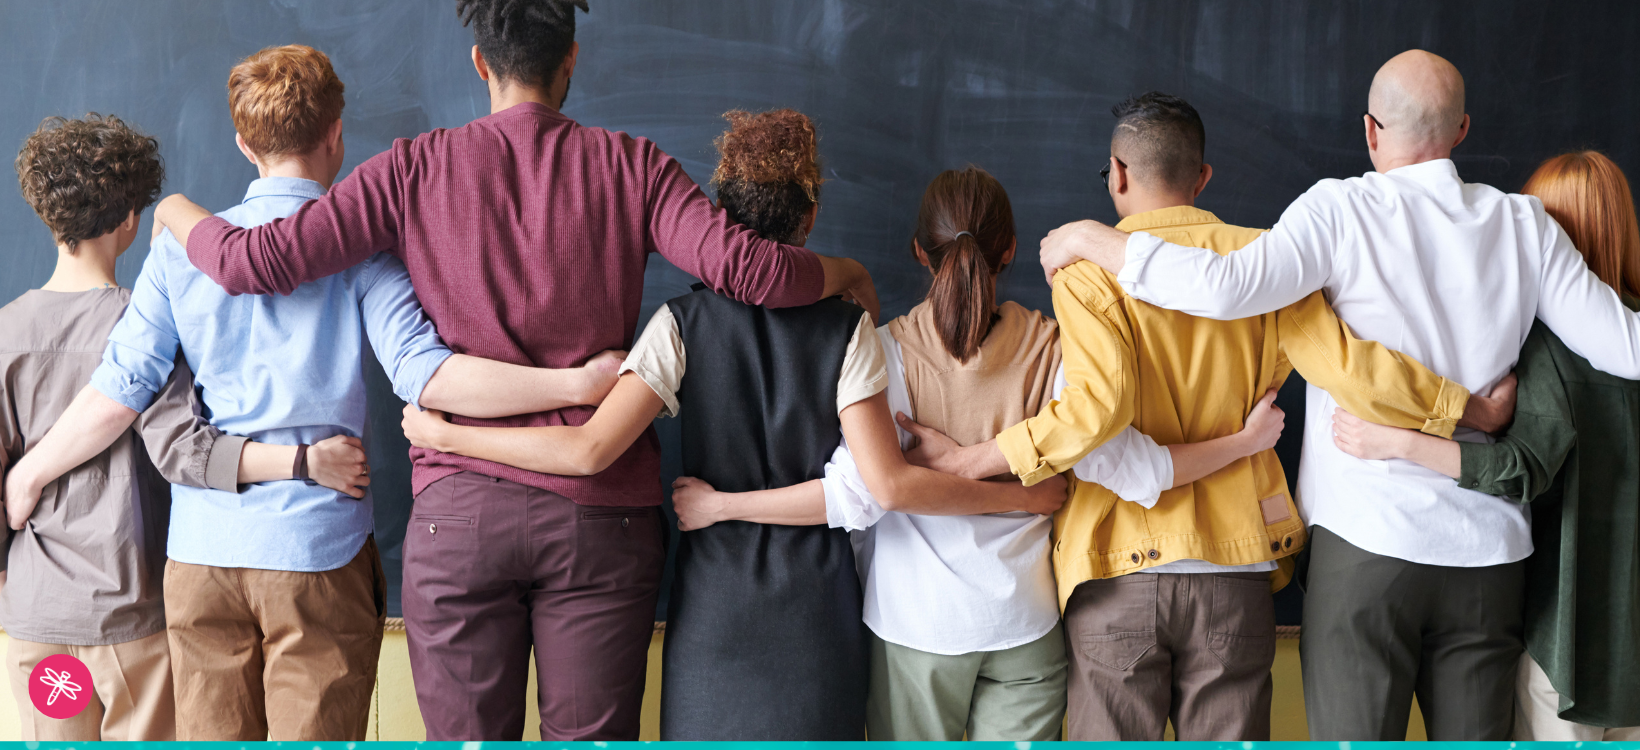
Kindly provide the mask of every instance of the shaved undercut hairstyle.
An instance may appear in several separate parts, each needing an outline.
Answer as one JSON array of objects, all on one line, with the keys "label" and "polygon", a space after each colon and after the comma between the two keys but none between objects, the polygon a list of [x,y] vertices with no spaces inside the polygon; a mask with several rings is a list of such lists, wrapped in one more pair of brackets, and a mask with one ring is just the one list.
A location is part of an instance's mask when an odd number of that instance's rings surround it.
[{"label": "shaved undercut hairstyle", "polygon": [[1205,130],[1198,112],[1185,99],[1155,91],[1122,101],[1111,109],[1117,120],[1111,143],[1112,153],[1140,180],[1177,189],[1192,188],[1200,175],[1205,153]]},{"label": "shaved undercut hairstyle", "polygon": [[545,87],[567,57],[574,42],[576,21],[575,10],[589,12],[588,0],[457,0],[457,12],[464,26],[472,25],[476,44],[490,69],[501,79],[533,87]]}]

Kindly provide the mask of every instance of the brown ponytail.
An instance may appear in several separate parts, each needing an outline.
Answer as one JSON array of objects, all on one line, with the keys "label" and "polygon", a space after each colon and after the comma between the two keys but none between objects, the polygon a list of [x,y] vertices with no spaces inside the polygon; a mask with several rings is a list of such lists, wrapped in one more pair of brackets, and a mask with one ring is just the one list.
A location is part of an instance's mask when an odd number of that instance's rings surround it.
[{"label": "brown ponytail", "polygon": [[937,330],[948,353],[964,363],[977,354],[992,325],[995,307],[995,275],[1002,270],[1004,257],[1015,244],[1014,221],[1008,196],[997,179],[976,166],[945,172],[936,177],[925,190],[914,244],[924,252],[934,275],[928,296]]}]

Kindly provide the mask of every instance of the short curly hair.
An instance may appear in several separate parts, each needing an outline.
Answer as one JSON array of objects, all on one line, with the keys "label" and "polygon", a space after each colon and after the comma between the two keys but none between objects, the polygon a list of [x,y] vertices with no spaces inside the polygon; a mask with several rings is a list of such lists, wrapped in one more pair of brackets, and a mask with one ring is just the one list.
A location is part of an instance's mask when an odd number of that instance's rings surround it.
[{"label": "short curly hair", "polygon": [[49,116],[26,140],[15,161],[23,196],[53,233],[56,242],[73,254],[80,242],[100,237],[116,229],[133,211],[140,214],[158,199],[164,179],[164,168],[157,140],[133,129],[117,117],[91,113],[79,120]]},{"label": "short curly hair", "polygon": [[731,127],[714,141],[721,157],[711,181],[716,188],[719,204],[733,219],[771,240],[788,243],[799,233],[810,209],[817,204],[822,181],[815,126],[808,117],[790,108],[755,114],[735,109],[723,115]]}]

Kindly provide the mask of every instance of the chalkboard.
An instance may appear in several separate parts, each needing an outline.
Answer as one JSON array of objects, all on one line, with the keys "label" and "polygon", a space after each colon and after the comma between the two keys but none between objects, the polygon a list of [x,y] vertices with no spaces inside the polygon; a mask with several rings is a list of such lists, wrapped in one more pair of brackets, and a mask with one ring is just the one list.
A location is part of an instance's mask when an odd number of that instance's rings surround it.
[{"label": "chalkboard", "polygon": [[[927,181],[940,170],[975,163],[993,172],[1010,191],[1021,238],[1019,267],[1003,277],[1001,297],[1048,309],[1049,293],[1035,266],[1035,242],[1052,227],[1076,218],[1116,219],[1096,175],[1108,152],[1111,104],[1154,88],[1189,98],[1204,116],[1215,177],[1199,204],[1231,223],[1267,227],[1290,201],[1318,180],[1370,171],[1359,120],[1372,74],[1385,59],[1412,46],[1444,54],[1466,74],[1473,130],[1455,157],[1463,177],[1514,191],[1541,159],[1572,147],[1602,149],[1632,175],[1640,175],[1639,4],[1624,2],[1541,3],[1534,0],[1452,3],[1412,0],[1330,3],[1252,1],[1072,2],[1061,0],[593,0],[592,13],[581,16],[579,65],[565,113],[581,122],[650,137],[703,183],[715,162],[711,143],[725,110],[796,107],[818,122],[826,183],[811,248],[861,259],[874,274],[887,316],[904,313],[925,293],[926,274],[906,255],[918,200]],[[487,93],[468,62],[471,35],[456,19],[453,1],[357,0],[143,0],[6,0],[0,6],[0,143],[15,148],[44,116],[115,113],[161,139],[168,172],[167,185],[218,211],[239,201],[256,171],[236,151],[224,91],[232,63],[264,46],[300,42],[327,51],[347,88],[345,172],[398,139],[488,114]],[[412,501],[397,401],[371,361],[371,444],[378,536],[394,586],[391,609],[398,613],[399,550]],[[0,190],[0,300],[45,282],[55,262],[49,235],[13,187]],[[691,279],[656,257],[645,278],[645,312],[686,290]],[[118,264],[121,283],[133,283],[147,251],[140,242]],[[667,483],[677,471],[677,429],[662,421]],[[1294,419],[1302,414],[1302,390],[1289,386],[1282,399]],[[1290,429],[1281,451],[1296,474],[1297,429]]]}]

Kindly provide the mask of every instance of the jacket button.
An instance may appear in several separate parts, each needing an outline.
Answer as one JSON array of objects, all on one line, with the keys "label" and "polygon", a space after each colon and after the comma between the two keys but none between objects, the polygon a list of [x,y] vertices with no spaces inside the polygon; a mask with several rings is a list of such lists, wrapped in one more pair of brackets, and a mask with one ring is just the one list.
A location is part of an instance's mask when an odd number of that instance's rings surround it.
[{"label": "jacket button", "polygon": [[1158,559],[1160,555],[1159,550],[1151,549],[1148,553],[1149,558],[1153,560]]},{"label": "jacket button", "polygon": [[1282,545],[1286,548],[1292,548],[1292,538],[1287,536]]},{"label": "jacket button", "polygon": [[429,534],[436,534],[437,528],[436,522],[435,524],[429,524]]},{"label": "jacket button", "polygon": [[622,517],[621,521],[621,525],[624,529],[629,526],[629,518]]},{"label": "jacket button", "polygon": [[1131,555],[1131,559],[1134,564],[1138,564],[1141,560],[1140,553],[1135,552]]}]

